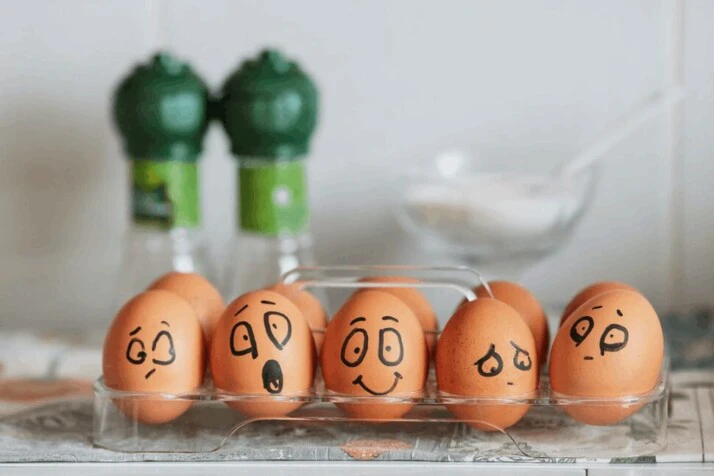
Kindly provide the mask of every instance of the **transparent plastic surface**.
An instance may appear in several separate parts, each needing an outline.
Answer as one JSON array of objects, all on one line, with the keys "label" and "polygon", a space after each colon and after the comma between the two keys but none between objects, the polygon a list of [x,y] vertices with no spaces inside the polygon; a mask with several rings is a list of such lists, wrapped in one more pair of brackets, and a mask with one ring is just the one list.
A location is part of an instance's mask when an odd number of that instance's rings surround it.
[{"label": "transparent plastic surface", "polygon": [[[509,456],[518,459],[598,459],[629,458],[654,454],[666,445],[668,406],[668,364],[664,362],[657,385],[648,393],[614,398],[589,398],[553,393],[547,375],[542,373],[539,388],[534,392],[514,397],[474,397],[446,394],[438,390],[432,368],[423,392],[393,396],[356,396],[336,393],[325,388],[318,369],[313,387],[306,393],[271,396],[264,394],[232,394],[215,389],[209,380],[200,390],[184,394],[164,394],[117,391],[106,387],[101,378],[95,385],[94,416],[94,444],[108,449],[127,452],[207,452],[275,448],[279,459],[285,447],[328,452],[335,449],[353,454],[392,453],[391,459],[432,460],[434,450],[419,452],[420,440],[434,439],[448,451],[449,460],[472,460],[478,455]],[[475,300],[472,287],[482,282],[479,274],[466,267],[425,267],[348,266],[329,268],[300,268],[283,276],[284,282],[298,282],[306,288],[366,288],[412,287],[450,292],[460,299]],[[495,407],[499,411],[508,412],[515,406],[530,406],[527,414],[520,422],[508,428],[497,428],[483,421],[459,419],[448,410],[451,405]],[[353,418],[335,404],[356,404],[415,405],[408,413],[397,419],[366,420]],[[174,421],[160,425],[148,425],[137,422],[132,416],[138,406],[176,404],[191,402],[190,409]],[[236,403],[301,402],[303,406],[286,416],[269,418],[246,417],[227,406]],[[587,425],[574,420],[566,413],[569,407],[584,411],[611,411],[631,414],[619,422],[605,426]],[[360,282],[358,279],[377,274],[407,276],[421,279],[419,284]],[[474,424],[489,425],[491,432],[474,428]],[[429,281],[430,276],[437,276],[439,281]]]}]

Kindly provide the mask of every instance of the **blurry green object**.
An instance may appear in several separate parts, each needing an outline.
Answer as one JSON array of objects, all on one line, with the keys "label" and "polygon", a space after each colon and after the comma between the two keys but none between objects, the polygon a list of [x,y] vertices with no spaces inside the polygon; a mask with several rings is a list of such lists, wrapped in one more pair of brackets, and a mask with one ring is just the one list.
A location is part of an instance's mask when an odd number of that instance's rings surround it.
[{"label": "blurry green object", "polygon": [[310,79],[297,64],[288,60],[277,50],[266,50],[255,59],[245,61],[224,83],[218,112],[231,142],[231,151],[235,156],[260,157],[285,160],[299,157],[308,153],[310,140],[317,123],[318,95],[316,88]]},{"label": "blurry green object", "polygon": [[200,273],[210,280],[215,280],[207,249],[204,245],[200,228],[200,196],[198,160],[203,149],[203,142],[209,121],[209,90],[203,80],[185,63],[164,52],[159,52],[146,63],[137,65],[120,81],[113,98],[113,117],[131,166],[130,178],[132,227],[127,236],[122,265],[116,286],[117,291],[109,317],[131,296],[142,290],[160,275],[171,271]]},{"label": "blurry green object", "polygon": [[157,53],[148,64],[139,64],[120,84],[114,96],[114,119],[124,142],[125,149],[129,157],[153,160],[173,160],[196,161],[203,148],[203,142],[208,123],[208,101],[209,91],[202,79],[197,76],[187,64],[177,60],[167,53]]},{"label": "blurry green object", "polygon": [[677,314],[666,316],[661,320],[666,342],[668,346],[672,370],[714,370],[714,309],[704,308],[691,313]]},{"label": "blurry green object", "polygon": [[266,50],[253,59],[245,61],[225,81],[217,108],[217,113],[230,140],[230,149],[238,161],[239,200],[237,214],[239,236],[234,246],[234,258],[227,263],[225,290],[228,296],[236,296],[248,290],[272,284],[277,281],[280,275],[300,265],[308,265],[313,263],[305,160],[310,148],[310,141],[317,124],[318,112],[318,92],[313,82],[298,65],[275,50]]}]

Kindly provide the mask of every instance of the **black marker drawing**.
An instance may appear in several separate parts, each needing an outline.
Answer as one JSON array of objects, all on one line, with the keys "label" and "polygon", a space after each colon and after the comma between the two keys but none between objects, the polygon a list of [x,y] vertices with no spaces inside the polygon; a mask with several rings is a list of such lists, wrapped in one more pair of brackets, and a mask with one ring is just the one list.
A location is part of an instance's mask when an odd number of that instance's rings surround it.
[{"label": "black marker drawing", "polygon": [[282,391],[283,385],[283,374],[279,362],[271,359],[265,363],[262,369],[262,376],[263,386],[268,393],[273,394],[278,394]]},{"label": "black marker drawing", "polygon": [[264,325],[268,336],[270,340],[278,350],[282,350],[289,340],[292,332],[291,320],[284,314],[274,311],[264,313]]},{"label": "black marker drawing", "polygon": [[158,333],[152,344],[152,353],[156,352],[158,344],[161,342],[162,338],[169,344],[168,353],[169,357],[164,359],[158,358],[160,359],[152,358],[152,363],[159,365],[169,365],[174,362],[176,357],[175,352],[174,346],[173,339],[171,335],[168,331],[163,330]]},{"label": "black marker drawing", "polygon": [[[532,365],[532,361],[529,353],[520,347],[511,340],[510,343],[516,351],[513,360],[514,366],[518,369],[523,371],[527,371],[531,369]],[[526,357],[527,363],[519,358],[522,355]]]},{"label": "black marker drawing", "polygon": [[[497,375],[503,370],[503,361],[500,355],[495,350],[495,344],[490,344],[488,352],[482,357],[475,362],[479,374],[485,377],[492,377]],[[496,362],[494,367],[492,364],[486,365],[485,364],[492,359]]]},{"label": "black marker drawing", "polygon": [[390,327],[379,330],[379,345],[378,356],[380,361],[387,366],[395,366],[402,362],[404,352],[401,334],[394,328]]},{"label": "black marker drawing", "polygon": [[400,373],[395,371],[393,375],[394,375],[394,380],[390,388],[385,391],[376,391],[370,388],[364,384],[363,380],[363,376],[360,374],[352,383],[353,385],[357,385],[361,386],[364,390],[373,395],[378,396],[383,396],[388,394],[395,390],[399,382],[403,377]]},{"label": "black marker drawing", "polygon": [[[174,362],[176,358],[174,345],[172,336],[168,331],[162,330],[157,334],[152,343],[151,352],[152,350],[152,363],[158,365],[169,365]],[[137,337],[133,337],[128,344],[125,356],[130,363],[134,365],[141,365],[146,361],[147,355],[144,342]],[[168,346],[167,351],[165,355],[158,355],[163,349],[156,350],[160,342],[165,342]],[[149,379],[156,371],[156,367],[145,373],[145,379]],[[128,334],[132,337],[141,331],[141,327],[136,328]],[[171,326],[165,321],[159,321],[169,327]]]},{"label": "black marker drawing", "polygon": [[356,367],[361,364],[365,357],[368,349],[368,336],[366,330],[359,328],[355,328],[348,334],[343,343],[341,350],[341,360],[347,367]]},{"label": "black marker drawing", "polygon": [[619,309],[616,310],[616,311],[618,315],[618,316],[622,317],[623,315],[622,311]]},{"label": "black marker drawing", "polygon": [[[127,360],[132,364],[137,365],[142,364],[145,360],[147,355],[145,351],[145,347],[143,341],[137,338],[132,338],[127,348],[126,355]],[[137,332],[135,332],[129,335],[133,335]]]},{"label": "black marker drawing", "polygon": [[276,303],[271,301],[265,300],[264,300],[259,301],[263,304],[272,305],[276,305]]},{"label": "black marker drawing", "polygon": [[601,304],[600,306],[596,306],[591,309],[594,310],[595,310],[603,308],[603,307]]},{"label": "black marker drawing", "polygon": [[617,324],[610,324],[604,331],[600,339],[600,350],[601,356],[605,356],[605,352],[616,352],[621,350],[626,346],[629,336],[629,332],[624,326]]},{"label": "black marker drawing", "polygon": [[235,316],[237,316],[247,308],[248,308],[248,304],[246,304],[240,308],[234,315]]},{"label": "black marker drawing", "polygon": [[571,339],[575,342],[577,348],[587,337],[592,330],[594,323],[593,318],[589,316],[584,316],[577,320],[572,326],[570,330],[570,335]]},{"label": "black marker drawing", "polygon": [[258,351],[252,327],[248,322],[240,321],[233,326],[230,336],[230,348],[232,355],[237,356],[245,355],[250,353],[253,359],[258,358]]}]

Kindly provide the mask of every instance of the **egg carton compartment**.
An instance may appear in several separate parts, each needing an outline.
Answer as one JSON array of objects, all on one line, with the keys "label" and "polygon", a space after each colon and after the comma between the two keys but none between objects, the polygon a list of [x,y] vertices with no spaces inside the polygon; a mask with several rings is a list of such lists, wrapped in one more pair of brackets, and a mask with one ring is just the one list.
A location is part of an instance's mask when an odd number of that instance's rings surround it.
[{"label": "egg carton compartment", "polygon": [[[669,388],[667,367],[664,366],[658,386],[646,394],[620,398],[586,398],[552,394],[549,388],[547,376],[543,377],[537,392],[518,398],[479,398],[444,395],[437,390],[433,370],[429,377],[425,394],[413,397],[358,397],[326,391],[318,372],[315,386],[308,394],[273,396],[234,394],[217,391],[209,385],[197,392],[188,394],[133,393],[108,389],[100,378],[95,385],[93,443],[109,450],[137,453],[167,452],[196,453],[221,453],[239,449],[245,454],[266,455],[278,459],[293,459],[291,455],[301,455],[299,459],[313,459],[333,452],[355,454],[389,453],[389,459],[432,461],[436,455],[435,446],[447,452],[449,461],[471,461],[478,455],[496,454],[526,460],[631,458],[654,454],[666,445]],[[507,412],[517,407],[530,406],[524,418],[508,429],[492,428],[490,432],[474,428],[474,424],[492,426],[483,421],[458,419],[448,410],[447,405],[463,405],[475,408],[488,406],[496,412]],[[370,420],[353,418],[336,406],[344,403],[359,405],[415,405],[408,413],[397,419]],[[132,415],[140,406],[174,404],[190,404],[190,409],[173,421],[157,425],[140,423]],[[640,408],[627,418],[615,424],[604,426],[587,425],[576,421],[565,413],[566,407],[608,412]],[[288,415],[279,417],[247,417],[227,405],[240,403],[261,404],[291,403],[303,405]]]},{"label": "egg carton compartment", "polygon": [[[557,461],[628,458],[653,455],[666,445],[669,389],[668,361],[665,357],[656,386],[647,393],[615,398],[594,398],[557,394],[551,390],[545,366],[537,369],[540,378],[536,390],[526,394],[497,397],[480,397],[453,395],[438,390],[432,358],[425,387],[417,393],[358,395],[337,393],[326,388],[318,365],[312,387],[301,393],[282,392],[274,395],[237,393],[216,389],[208,377],[201,390],[185,393],[159,393],[122,391],[107,387],[101,377],[95,384],[93,442],[97,446],[116,451],[135,453],[200,453],[204,459],[238,458],[243,459],[336,460],[348,458],[417,461],[486,461],[502,459],[513,461]],[[335,268],[302,268],[284,275],[283,282],[300,283],[311,290],[325,288],[346,293],[361,288],[413,287],[436,292],[455,291],[458,299],[475,300],[474,285],[482,284],[492,293],[478,273],[466,267],[432,267],[350,266]],[[403,275],[421,281],[417,284],[362,282],[365,277]],[[612,424],[598,426],[581,422],[597,420],[602,415]],[[439,329],[425,332],[426,340],[439,340]],[[514,425],[492,423],[516,414]],[[145,423],[151,419],[165,422],[154,424]],[[181,415],[173,420],[162,415]]]}]

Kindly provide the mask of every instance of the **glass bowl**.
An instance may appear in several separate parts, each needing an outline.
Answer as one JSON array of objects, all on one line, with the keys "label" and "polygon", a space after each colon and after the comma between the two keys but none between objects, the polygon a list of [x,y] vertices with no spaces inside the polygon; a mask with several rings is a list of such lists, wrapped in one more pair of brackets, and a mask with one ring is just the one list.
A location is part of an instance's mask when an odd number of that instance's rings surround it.
[{"label": "glass bowl", "polygon": [[557,251],[570,236],[592,200],[597,176],[597,167],[590,167],[575,175],[567,176],[561,173],[552,161],[550,169],[543,161],[505,158],[496,153],[484,158],[471,153],[458,150],[439,154],[428,165],[412,167],[400,177],[401,190],[397,201],[396,216],[402,227],[430,248],[439,250],[453,256],[461,263],[488,271],[497,267],[500,274],[514,274],[503,269],[521,269]]}]

